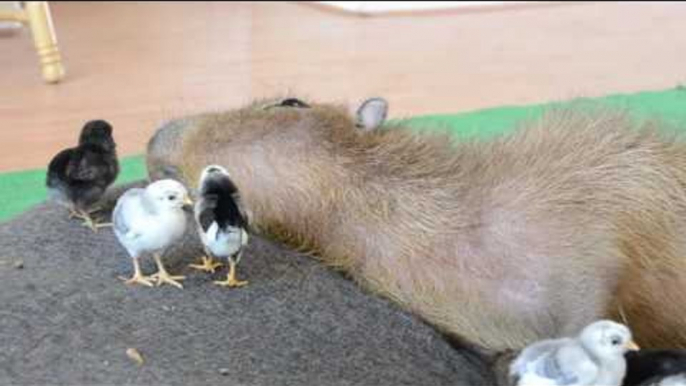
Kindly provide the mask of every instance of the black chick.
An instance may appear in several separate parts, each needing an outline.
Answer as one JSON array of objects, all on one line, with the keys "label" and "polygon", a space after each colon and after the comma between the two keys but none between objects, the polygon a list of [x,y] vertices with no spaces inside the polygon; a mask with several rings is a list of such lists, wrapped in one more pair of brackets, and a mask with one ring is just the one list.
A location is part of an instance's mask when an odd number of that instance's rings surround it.
[{"label": "black chick", "polygon": [[624,386],[681,384],[686,378],[686,351],[682,350],[641,350],[639,351],[630,351],[625,355],[627,362],[627,371],[623,383]]},{"label": "black chick", "polygon": [[116,145],[112,136],[112,126],[104,120],[94,120],[86,123],[81,132],[78,146],[61,151],[52,159],[48,167],[46,183],[50,198],[69,208],[70,212],[70,218],[76,217],[84,220],[84,225],[96,232],[99,227],[107,226],[111,224],[97,224],[90,215],[101,209],[93,207],[102,197],[106,190],[115,180],[119,172],[119,165],[116,154]]},{"label": "black chick", "polygon": [[240,287],[246,285],[247,281],[240,281],[236,279],[236,266],[240,261],[243,248],[248,242],[248,234],[249,218],[246,210],[243,205],[237,188],[231,180],[227,171],[220,166],[210,165],[203,170],[200,180],[199,193],[194,210],[199,234],[206,251],[211,257],[203,257],[203,264],[190,266],[195,268],[213,272],[218,264],[212,261],[211,256],[229,259],[229,269],[226,280],[215,282],[216,284],[229,287]]}]

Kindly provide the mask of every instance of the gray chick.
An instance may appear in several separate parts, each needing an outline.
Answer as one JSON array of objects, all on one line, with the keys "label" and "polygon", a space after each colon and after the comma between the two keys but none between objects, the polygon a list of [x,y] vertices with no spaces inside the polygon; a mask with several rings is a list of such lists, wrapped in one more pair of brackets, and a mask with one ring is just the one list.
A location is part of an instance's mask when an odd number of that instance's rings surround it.
[{"label": "gray chick", "polygon": [[191,265],[191,267],[207,271],[213,272],[217,265],[212,259],[212,256],[226,258],[229,263],[229,269],[226,281],[215,281],[216,284],[229,287],[240,287],[246,285],[248,281],[240,281],[236,279],[236,266],[240,261],[243,248],[248,242],[248,216],[240,197],[237,187],[231,180],[227,171],[220,166],[212,165],[205,168],[202,173],[199,184],[199,192],[194,210],[199,234],[206,251],[211,257],[203,256],[203,263],[199,265]]},{"label": "gray chick", "polygon": [[[186,227],[186,219],[183,206],[191,204],[186,188],[176,180],[164,179],[152,183],[144,189],[138,188],[130,189],[119,198],[113,212],[114,231],[118,240],[126,249],[133,260],[134,274],[130,279],[126,280],[126,284],[132,284],[136,283],[151,286],[155,280],[158,286],[164,283],[183,288],[179,281],[185,278],[181,276],[171,276],[166,270],[161,260],[161,253],[181,238],[184,234]],[[141,271],[138,259],[145,253],[152,253],[158,269],[157,273],[151,276],[144,276]]]},{"label": "gray chick", "polygon": [[576,385],[580,386],[589,385],[620,386],[626,372],[626,361],[624,355],[628,350],[638,348],[633,342],[630,330],[624,325],[607,320],[603,320],[591,324],[583,329],[578,337],[547,340],[535,343],[525,348],[512,364],[510,370],[511,376],[517,379],[517,385],[563,385],[567,386]]}]

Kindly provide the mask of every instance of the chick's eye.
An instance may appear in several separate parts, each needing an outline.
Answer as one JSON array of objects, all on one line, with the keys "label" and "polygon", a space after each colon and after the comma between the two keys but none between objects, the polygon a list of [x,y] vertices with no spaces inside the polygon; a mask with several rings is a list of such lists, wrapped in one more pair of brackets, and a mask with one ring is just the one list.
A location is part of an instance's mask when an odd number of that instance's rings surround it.
[{"label": "chick's eye", "polygon": [[171,195],[166,198],[170,201],[176,200],[175,199],[176,197],[172,195]]},{"label": "chick's eye", "polygon": [[611,344],[615,346],[617,346],[621,344],[621,340],[622,341],[620,337],[619,337],[616,336],[611,338]]}]

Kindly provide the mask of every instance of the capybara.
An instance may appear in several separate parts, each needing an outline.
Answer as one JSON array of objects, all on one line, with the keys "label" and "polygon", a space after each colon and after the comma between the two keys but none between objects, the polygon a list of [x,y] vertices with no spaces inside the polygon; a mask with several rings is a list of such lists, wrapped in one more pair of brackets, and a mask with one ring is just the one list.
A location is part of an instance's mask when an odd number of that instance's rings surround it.
[{"label": "capybara", "polygon": [[310,250],[323,262],[337,268],[374,293],[386,296],[445,332],[492,349],[520,348],[534,340],[576,334],[584,325],[601,318],[611,318],[630,325],[639,344],[648,347],[686,347],[686,146],[675,133],[661,129],[657,123],[636,123],[619,113],[554,110],[508,134],[489,140],[458,140],[438,130],[419,134],[402,122],[382,124],[386,103],[364,103],[356,114],[341,106],[306,102],[296,102],[262,101],[231,111],[189,117],[164,126],[149,144],[148,165],[152,177],[174,173],[192,187],[205,165],[223,164],[243,194],[259,231]]}]

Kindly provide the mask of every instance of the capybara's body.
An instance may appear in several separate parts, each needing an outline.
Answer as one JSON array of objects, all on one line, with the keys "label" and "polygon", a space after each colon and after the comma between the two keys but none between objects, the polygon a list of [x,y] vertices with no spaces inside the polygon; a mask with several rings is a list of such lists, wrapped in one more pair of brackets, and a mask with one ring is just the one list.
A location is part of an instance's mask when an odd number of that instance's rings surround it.
[{"label": "capybara's body", "polygon": [[243,109],[185,119],[183,128],[168,133],[175,146],[149,146],[149,172],[173,165],[185,181],[192,185],[205,165],[217,163],[225,166],[240,189],[259,229],[297,244],[311,247],[324,262],[342,269],[362,285],[401,304],[447,332],[494,349],[519,348],[538,339],[574,334],[587,324],[604,316],[628,323],[640,344],[650,347],[686,345],[686,145],[651,126],[633,127],[628,120],[607,114],[593,115],[556,112],[507,136],[490,141],[451,141],[447,135],[416,133],[401,126],[368,131],[359,130],[346,110],[332,105],[314,105],[310,108],[279,107],[265,108],[256,103]]}]

